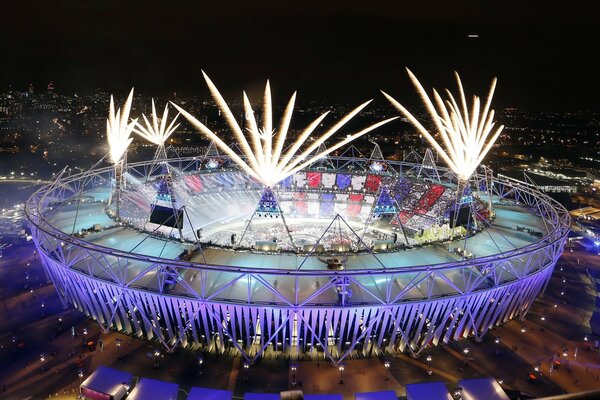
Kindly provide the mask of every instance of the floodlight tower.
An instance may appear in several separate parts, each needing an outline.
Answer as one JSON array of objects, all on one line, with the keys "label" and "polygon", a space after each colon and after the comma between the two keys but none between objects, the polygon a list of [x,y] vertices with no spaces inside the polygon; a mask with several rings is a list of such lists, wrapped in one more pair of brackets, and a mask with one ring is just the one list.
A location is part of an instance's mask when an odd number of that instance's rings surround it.
[{"label": "floodlight tower", "polygon": [[116,209],[116,218],[120,219],[120,212],[119,207],[121,190],[124,183],[123,174],[125,170],[127,148],[132,141],[131,134],[136,124],[137,120],[130,121],[129,118],[133,97],[134,90],[132,89],[125,102],[122,111],[120,108],[115,111],[114,100],[112,96],[110,100],[109,115],[107,121],[107,138],[109,146],[109,158],[114,167],[114,185],[109,202],[109,206],[114,201]]},{"label": "floodlight tower", "polygon": [[[157,200],[165,200],[171,203],[176,223],[180,238],[183,239],[182,225],[177,222],[177,202],[173,182],[171,169],[167,161],[167,156],[165,147],[165,143],[170,136],[179,126],[175,124],[179,115],[178,113],[168,124],[169,106],[166,104],[161,118],[158,117],[154,100],[152,98],[152,109],[151,122],[143,113],[142,115],[145,124],[135,123],[134,132],[153,144],[157,146],[154,158],[155,165],[162,169],[162,176],[165,183],[167,194],[157,193]],[[149,175],[154,171],[151,167]],[[162,199],[163,195],[166,199]]]},{"label": "floodlight tower", "polygon": [[503,126],[495,127],[494,116],[495,112],[490,107],[496,85],[496,77],[492,81],[490,90],[482,110],[479,96],[473,96],[473,102],[469,110],[464,90],[459,75],[455,73],[460,96],[460,106],[450,91],[446,89],[447,97],[445,102],[434,88],[433,92],[435,105],[431,100],[427,93],[414,74],[407,69],[410,79],[421,97],[437,131],[437,135],[442,139],[441,145],[434,137],[410,112],[387,93],[382,92],[397,110],[401,112],[430,143],[457,176],[457,188],[453,222],[455,225],[461,205],[468,202],[471,209],[469,182],[475,171],[483,159],[487,154],[503,130]]},{"label": "floodlight tower", "polygon": [[151,121],[143,113],[142,116],[144,121],[143,125],[137,122],[135,123],[134,132],[136,133],[149,142],[157,146],[155,152],[154,161],[167,173],[171,172],[169,166],[165,161],[167,157],[165,146],[166,141],[179,126],[180,124],[175,125],[179,115],[178,113],[167,126],[170,106],[165,106],[162,117],[159,117],[155,105],[154,99],[152,99],[152,110]]}]

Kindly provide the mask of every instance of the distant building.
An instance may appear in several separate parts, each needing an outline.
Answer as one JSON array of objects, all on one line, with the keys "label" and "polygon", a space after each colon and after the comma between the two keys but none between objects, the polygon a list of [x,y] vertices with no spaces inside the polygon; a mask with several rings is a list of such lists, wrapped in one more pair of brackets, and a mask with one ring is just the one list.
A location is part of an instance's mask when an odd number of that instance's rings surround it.
[{"label": "distant building", "polygon": [[545,192],[552,193],[577,193],[577,186],[575,182],[558,179],[528,171],[504,171],[498,174],[499,177],[508,177],[529,184],[533,183]]}]

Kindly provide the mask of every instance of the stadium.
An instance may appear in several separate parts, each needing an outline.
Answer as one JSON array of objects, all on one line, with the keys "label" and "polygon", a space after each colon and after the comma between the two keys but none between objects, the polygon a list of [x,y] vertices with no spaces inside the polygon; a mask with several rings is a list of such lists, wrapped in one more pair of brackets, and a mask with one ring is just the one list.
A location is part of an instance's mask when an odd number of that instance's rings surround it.
[{"label": "stadium", "polygon": [[[570,230],[567,211],[533,186],[495,177],[491,170],[477,163],[466,177],[461,170],[439,166],[431,149],[422,156],[412,153],[403,161],[385,160],[377,144],[367,157],[351,146],[335,157],[330,153],[383,123],[368,128],[329,148],[323,147],[327,137],[313,141],[305,153],[283,152],[287,126],[271,145],[271,117],[267,114],[253,150],[238,135],[239,153],[210,135],[178,106],[179,112],[214,141],[202,155],[168,158],[163,141],[177,126],[166,126],[167,108],[160,123],[147,122],[164,133],[151,160],[127,163],[124,155],[131,140],[111,157],[111,166],[98,165],[85,173],[61,176],[29,198],[25,210],[42,262],[65,306],[74,306],[98,322],[104,331],[112,329],[161,343],[169,352],[179,347],[240,354],[248,365],[264,356],[283,354],[293,358],[326,358],[337,364],[349,357],[366,357],[383,353],[406,352],[416,357],[429,347],[472,336],[480,340],[492,327],[525,315],[537,296],[544,290]],[[121,122],[130,125],[127,106],[115,113],[112,104],[109,131]],[[206,78],[218,105],[223,109],[222,99]]]}]

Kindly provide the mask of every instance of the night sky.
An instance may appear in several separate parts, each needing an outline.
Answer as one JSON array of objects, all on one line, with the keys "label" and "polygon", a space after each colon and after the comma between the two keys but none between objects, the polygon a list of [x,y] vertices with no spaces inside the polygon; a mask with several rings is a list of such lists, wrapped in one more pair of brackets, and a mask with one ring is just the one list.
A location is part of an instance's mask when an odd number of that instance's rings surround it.
[{"label": "night sky", "polygon": [[[164,96],[176,91],[178,95],[208,96],[199,71],[203,68],[226,95],[239,96],[242,88],[254,93],[270,77],[280,103],[294,90],[299,89],[300,101],[353,102],[375,97],[381,100],[378,90],[385,89],[402,101],[418,102],[404,70],[405,65],[412,69],[426,86],[446,87],[453,85],[452,70],[460,71],[468,90],[482,92],[495,74],[499,77],[496,105],[545,110],[600,110],[600,67],[596,61],[600,47],[599,13],[583,2],[447,0],[353,2],[333,0],[291,2],[285,1],[99,1],[84,0],[13,1],[2,4],[0,15],[0,91],[10,87],[22,90],[30,83],[41,89],[52,79],[61,93],[89,92],[99,88],[117,93],[125,92],[131,85],[144,94]],[[468,39],[470,33],[480,34],[478,39]]]}]

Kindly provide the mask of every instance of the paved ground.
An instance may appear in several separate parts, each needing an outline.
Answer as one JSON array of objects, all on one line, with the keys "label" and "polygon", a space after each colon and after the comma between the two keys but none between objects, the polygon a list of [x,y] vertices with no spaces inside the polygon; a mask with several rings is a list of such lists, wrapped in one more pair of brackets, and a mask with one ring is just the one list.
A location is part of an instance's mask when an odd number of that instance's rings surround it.
[{"label": "paved ground", "polygon": [[[84,371],[84,378],[99,365],[108,365],[142,376],[178,382],[183,389],[180,398],[185,399],[185,391],[194,385],[230,389],[239,397],[246,391],[275,392],[288,389],[293,380],[290,361],[283,359],[263,359],[246,370],[238,360],[224,355],[205,354],[202,366],[198,364],[198,354],[183,350],[160,356],[156,368],[154,352],[158,345],[112,332],[103,335],[97,326],[76,311],[64,309],[46,277],[30,243],[16,241],[12,247],[5,251],[0,264],[0,399],[46,398],[51,397],[75,398],[79,370]],[[295,381],[308,393],[343,393],[348,400],[355,391],[391,389],[401,396],[407,383],[441,380],[453,389],[462,378],[490,376],[503,380],[505,388],[532,393],[537,396],[596,388],[600,387],[600,352],[595,349],[588,322],[595,305],[595,291],[585,272],[586,268],[600,270],[599,258],[576,248],[572,254],[568,249],[556,269],[545,295],[536,302],[524,321],[513,321],[495,329],[480,343],[468,340],[432,350],[417,360],[406,356],[364,360],[346,360],[342,384],[339,370],[325,361],[296,361]],[[104,349],[91,350],[83,343],[91,340],[97,342],[101,336]],[[432,356],[432,376],[427,375],[426,355]],[[550,370],[550,364],[557,360],[561,362],[560,368]],[[384,361],[390,361],[389,372],[384,367]],[[528,377],[531,372],[536,376],[534,383]]]}]

